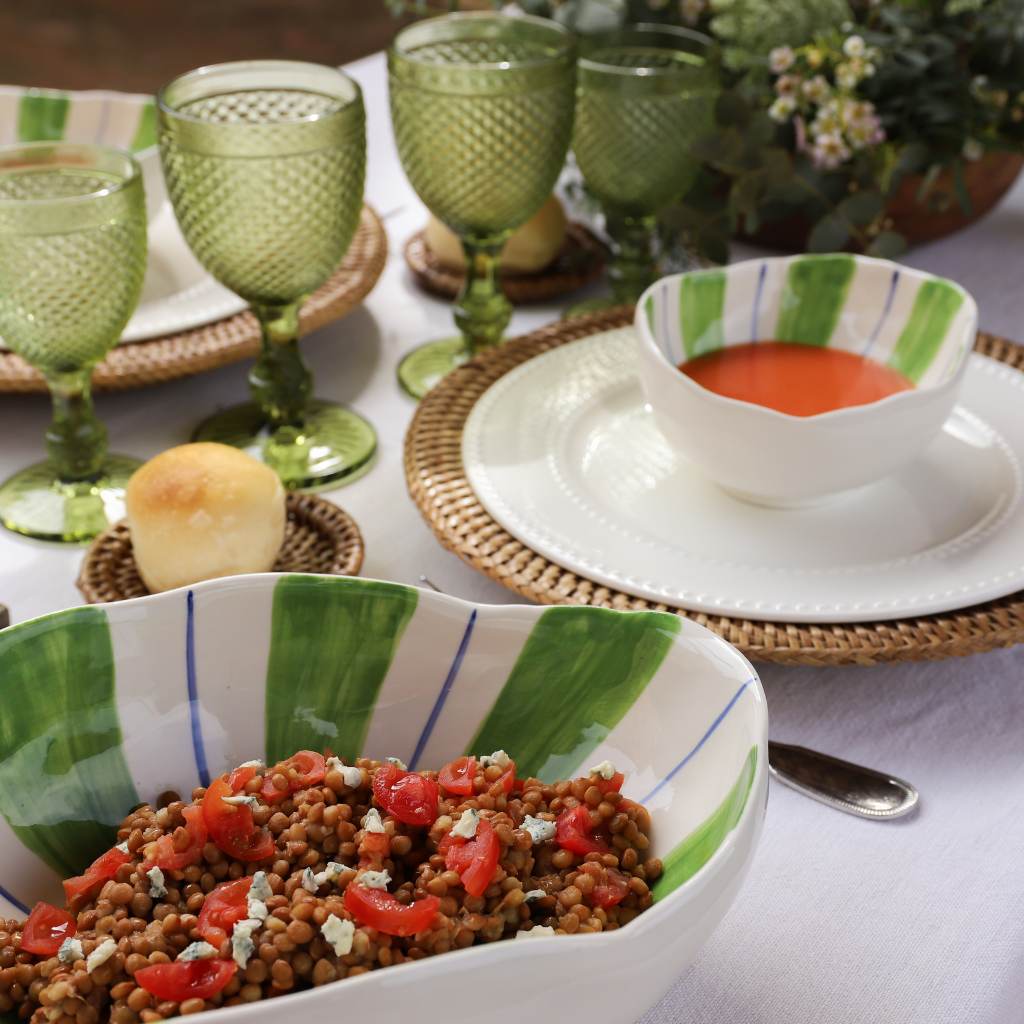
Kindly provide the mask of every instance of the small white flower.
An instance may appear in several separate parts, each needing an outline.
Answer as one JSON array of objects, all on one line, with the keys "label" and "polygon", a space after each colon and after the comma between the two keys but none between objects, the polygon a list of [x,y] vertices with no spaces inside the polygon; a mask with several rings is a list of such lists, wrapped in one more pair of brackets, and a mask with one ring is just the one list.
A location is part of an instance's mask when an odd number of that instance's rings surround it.
[{"label": "small white flower", "polygon": [[829,97],[831,92],[829,84],[825,78],[819,74],[804,82],[800,88],[804,96],[813,103],[818,104],[824,103]]},{"label": "small white flower", "polygon": [[795,60],[795,54],[792,48],[788,46],[780,46],[771,50],[769,56],[769,66],[771,71],[775,74],[781,74],[790,68],[793,64]]},{"label": "small white flower", "polygon": [[692,26],[696,24],[705,10],[707,5],[706,0],[680,0],[679,7],[681,19],[688,25]]},{"label": "small white flower", "polygon": [[834,169],[841,165],[852,154],[839,133],[827,133],[816,136],[812,150],[812,158],[817,166],[826,169]]},{"label": "small white flower", "polygon": [[855,88],[862,78],[863,67],[860,61],[852,60],[850,61],[841,63],[836,66],[835,73],[836,81],[840,88],[847,90],[851,90]]},{"label": "small white flower", "polygon": [[778,96],[788,96],[795,97],[802,81],[801,77],[797,75],[786,74],[779,77],[775,83],[775,91]]},{"label": "small white flower", "polygon": [[845,55],[852,58],[864,56],[866,50],[866,46],[863,38],[858,35],[852,35],[845,39],[842,49]]},{"label": "small white flower", "polygon": [[962,149],[962,154],[965,159],[969,161],[976,161],[981,159],[984,154],[984,149],[981,143],[977,140],[969,137],[964,143]]},{"label": "small white flower", "polygon": [[780,96],[773,102],[768,111],[769,116],[775,121],[779,123],[785,123],[790,117],[796,109],[796,104],[794,99],[789,96]]}]

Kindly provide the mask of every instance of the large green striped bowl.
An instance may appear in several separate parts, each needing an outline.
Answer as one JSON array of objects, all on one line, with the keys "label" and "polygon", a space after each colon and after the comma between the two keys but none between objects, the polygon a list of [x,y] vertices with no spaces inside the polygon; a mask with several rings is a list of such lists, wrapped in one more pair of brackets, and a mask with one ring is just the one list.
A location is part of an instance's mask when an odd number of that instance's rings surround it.
[{"label": "large green striped bowl", "polygon": [[142,168],[147,201],[147,210],[151,220],[166,198],[156,143],[156,120],[153,96],[105,91],[68,91],[0,85],[0,144],[39,141],[63,141],[101,144],[132,152]]},{"label": "large green striped bowl", "polygon": [[[952,411],[974,342],[978,308],[970,295],[954,282],[884,260],[842,253],[759,259],[666,277],[652,285],[641,298],[636,313],[642,383],[661,432],[717,483],[736,495],[769,505],[802,504],[870,483],[898,470],[928,445]],[[894,368],[912,381],[915,388],[875,402],[803,418],[714,394],[677,370],[681,363],[722,348],[761,340],[786,341],[853,352]]]},{"label": "large green striped bowl", "polygon": [[[110,843],[114,826],[130,807],[169,788],[185,793],[230,766],[254,757],[277,759],[299,748],[330,748],[344,757],[396,755],[415,767],[434,767],[460,753],[509,749],[523,774],[564,778],[608,757],[627,773],[624,792],[652,810],[654,853],[666,862],[654,907],[620,932],[483,946],[290,997],[295,1019],[324,1022],[355,1014],[422,1019],[423,1000],[445,1001],[448,1024],[476,1021],[482,1005],[490,1022],[582,1019],[617,1024],[634,1020],[673,982],[723,915],[749,864],[762,823],[767,786],[765,698],[755,672],[741,654],[706,629],[671,614],[570,607],[482,606],[396,584],[348,578],[266,574],[218,580],[152,597],[56,613],[0,631],[0,916],[21,913],[37,899],[58,898],[57,878],[78,871]],[[259,1005],[217,1013],[270,1021],[272,1009]],[[517,977],[513,999],[493,1000],[494,990]]]}]

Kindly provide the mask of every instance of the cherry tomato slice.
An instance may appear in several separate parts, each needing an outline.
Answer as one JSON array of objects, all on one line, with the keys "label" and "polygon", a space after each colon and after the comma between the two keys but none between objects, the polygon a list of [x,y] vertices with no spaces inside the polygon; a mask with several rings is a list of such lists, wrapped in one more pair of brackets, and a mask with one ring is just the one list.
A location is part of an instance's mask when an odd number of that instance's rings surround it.
[{"label": "cherry tomato slice", "polygon": [[591,833],[594,829],[587,806],[582,804],[564,812],[556,820],[556,841],[560,847],[581,856],[594,852],[603,853],[609,852],[606,844],[591,837]]},{"label": "cherry tomato slice", "polygon": [[239,793],[257,773],[257,768],[252,765],[244,765],[235,769],[229,774],[228,783],[233,793]]},{"label": "cherry tomato slice", "polygon": [[375,770],[372,783],[373,793],[378,805],[394,817],[406,824],[422,826],[431,826],[437,817],[437,807],[440,791],[437,782],[415,773],[401,770],[395,765],[386,763]]},{"label": "cherry tomato slice", "polygon": [[514,761],[510,761],[509,765],[505,771],[498,779],[504,793],[508,794],[512,792],[516,784],[516,766]]},{"label": "cherry tomato slice", "polygon": [[237,968],[233,961],[221,959],[199,960],[162,963],[138,969],[134,976],[136,983],[159,1000],[179,1002],[193,998],[208,999],[225,988],[234,976]]},{"label": "cherry tomato slice", "polygon": [[226,804],[222,798],[233,795],[228,781],[218,777],[207,789],[202,802],[203,815],[210,838],[222,852],[245,862],[255,862],[272,857],[276,849],[273,836],[267,829],[257,829],[254,823],[252,810],[247,806]]},{"label": "cherry tomato slice", "polygon": [[247,900],[252,884],[252,876],[247,876],[217,886],[206,896],[196,926],[196,930],[200,937],[218,948],[231,933],[236,923],[248,917]]},{"label": "cherry tomato slice", "polygon": [[477,764],[475,757],[470,756],[458,758],[442,767],[438,775],[438,781],[441,787],[451,793],[462,795],[472,795],[474,791],[474,781]]},{"label": "cherry tomato slice", "polygon": [[500,842],[489,820],[482,818],[478,822],[475,836],[469,839],[449,834],[443,837],[438,847],[438,852],[444,855],[446,868],[458,872],[466,892],[475,897],[481,897],[492,882],[500,857]]},{"label": "cherry tomato slice", "polygon": [[113,879],[121,865],[131,862],[131,855],[115,847],[103,854],[92,863],[83,875],[64,880],[63,885],[68,903],[77,896],[90,893],[107,881]]},{"label": "cherry tomato slice", "polygon": [[202,851],[207,841],[208,833],[202,808],[197,805],[190,805],[182,809],[190,839],[189,845],[182,851],[175,850],[172,835],[164,835],[148,848],[146,859],[142,866],[144,872],[155,866],[165,871],[172,870],[181,870],[188,866],[198,863],[202,858]]},{"label": "cherry tomato slice", "polygon": [[345,891],[344,906],[358,922],[388,935],[406,937],[429,929],[440,906],[439,897],[429,896],[415,901],[409,905],[402,904],[392,895],[386,891],[367,887],[354,882],[348,885]]},{"label": "cherry tomato slice", "polygon": [[20,946],[22,951],[45,956],[54,956],[65,939],[74,936],[77,930],[76,920],[70,913],[44,902],[38,902],[33,908],[23,927]]},{"label": "cherry tomato slice", "polygon": [[[313,751],[301,750],[272,768],[267,770],[261,793],[264,800],[272,804],[283,801],[288,795],[321,783],[326,775],[326,761],[324,755]],[[275,773],[283,773],[289,780],[289,787],[285,790],[278,789],[273,783],[272,778]],[[292,778],[290,771],[296,772],[296,777]]]},{"label": "cherry tomato slice", "polygon": [[611,792],[619,792],[624,781],[624,776],[622,772],[615,772],[612,778],[607,780],[599,776],[590,776],[589,783],[595,786],[605,795]]},{"label": "cherry tomato slice", "polygon": [[628,894],[629,890],[628,879],[621,873],[613,868],[606,868],[606,882],[595,885],[592,891],[592,903],[598,907],[609,908],[621,903]]}]

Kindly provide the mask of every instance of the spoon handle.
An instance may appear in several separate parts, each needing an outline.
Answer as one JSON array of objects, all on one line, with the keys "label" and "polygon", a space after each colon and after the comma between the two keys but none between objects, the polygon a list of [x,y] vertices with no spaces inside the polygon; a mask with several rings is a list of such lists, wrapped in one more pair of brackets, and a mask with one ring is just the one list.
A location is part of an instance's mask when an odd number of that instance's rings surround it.
[{"label": "spoon handle", "polygon": [[854,815],[877,820],[895,819],[909,813],[918,805],[919,795],[915,787],[901,779],[799,746],[769,742],[769,770],[779,782],[829,806]]}]

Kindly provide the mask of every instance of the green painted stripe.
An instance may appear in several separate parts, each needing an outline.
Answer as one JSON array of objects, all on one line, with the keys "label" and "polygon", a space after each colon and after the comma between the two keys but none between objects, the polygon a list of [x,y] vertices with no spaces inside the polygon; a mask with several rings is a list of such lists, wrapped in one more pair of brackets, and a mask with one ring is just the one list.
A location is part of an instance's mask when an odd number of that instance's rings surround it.
[{"label": "green painted stripe", "polygon": [[157,126],[155,105],[151,100],[142,107],[135,135],[131,143],[131,152],[137,152],[152,146],[157,142]]},{"label": "green painted stripe", "polygon": [[724,345],[723,316],[726,285],[726,275],[724,270],[712,270],[692,273],[682,278],[679,295],[679,311],[685,354],[688,359],[719,349]]},{"label": "green painted stripe", "polygon": [[963,293],[948,281],[931,279],[922,283],[916,295],[913,308],[888,362],[889,366],[900,372],[916,383],[927,370],[941,347],[953,320],[963,302]]},{"label": "green painted stripe", "polygon": [[847,297],[849,288],[856,271],[856,263],[853,256],[846,254],[832,254],[793,260],[789,268],[786,286],[779,304],[779,313],[774,340],[822,346],[828,345]]},{"label": "green painted stripe", "polygon": [[290,755],[298,749],[330,750],[347,759],[360,755],[379,691],[417,604],[418,592],[407,586],[352,579],[285,576],[275,586],[272,615],[271,642],[266,681],[266,756],[271,762]]},{"label": "green painted stripe", "polygon": [[62,140],[69,107],[68,96],[61,94],[42,94],[29,92],[22,97],[19,104],[17,132],[19,141],[25,142],[36,141]]},{"label": "green painted stripe", "polygon": [[538,619],[496,701],[482,723],[466,753],[488,753],[504,747],[514,752],[519,776],[534,775],[548,781],[564,777],[579,766],[603,740],[636,701],[661,664],[682,626],[679,617],[661,612],[624,613],[606,609],[568,606],[548,608]]},{"label": "green painted stripe", "polygon": [[655,304],[653,295],[649,295],[644,306],[648,322],[649,327],[653,334],[655,330]]},{"label": "green painted stripe", "polygon": [[753,746],[750,751],[737,781],[720,805],[706,820],[663,859],[664,873],[652,889],[655,900],[662,899],[688,880],[702,868],[720,847],[725,838],[736,826],[746,805],[754,778],[757,762],[757,747]]},{"label": "green painted stripe", "polygon": [[122,737],[115,697],[115,670],[108,622],[102,609],[78,607],[0,632],[0,702],[4,710],[0,718],[0,810],[22,842],[63,876],[75,875],[112,843],[112,829],[139,800],[122,748]]}]

